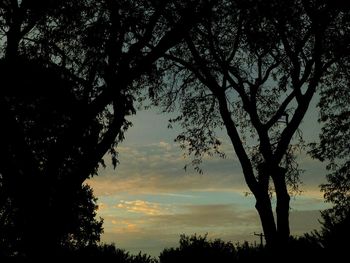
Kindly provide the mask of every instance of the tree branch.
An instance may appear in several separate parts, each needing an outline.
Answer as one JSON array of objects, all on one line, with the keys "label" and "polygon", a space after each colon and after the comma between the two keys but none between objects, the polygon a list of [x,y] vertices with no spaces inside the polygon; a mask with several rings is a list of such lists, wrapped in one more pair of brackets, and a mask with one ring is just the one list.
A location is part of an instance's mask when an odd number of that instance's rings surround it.
[{"label": "tree branch", "polygon": [[243,144],[237,131],[236,126],[231,117],[231,113],[228,109],[225,94],[221,91],[217,96],[219,104],[219,108],[221,116],[223,120],[228,134],[230,138],[234,148],[242,167],[244,176],[249,189],[253,192],[254,196],[258,194],[258,184],[256,180],[251,162],[243,146]]},{"label": "tree branch", "polygon": [[285,113],[285,111],[290,102],[295,98],[295,91],[293,90],[286,98],[282,103],[276,112],[264,125],[267,129],[270,129]]}]

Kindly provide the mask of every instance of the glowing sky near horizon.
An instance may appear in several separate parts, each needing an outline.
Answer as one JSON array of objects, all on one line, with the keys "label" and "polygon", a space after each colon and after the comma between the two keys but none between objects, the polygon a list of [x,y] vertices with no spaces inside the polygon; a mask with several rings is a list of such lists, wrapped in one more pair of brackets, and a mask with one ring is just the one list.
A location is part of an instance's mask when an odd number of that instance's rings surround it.
[{"label": "glowing sky near horizon", "polygon": [[[167,120],[169,116],[158,114],[152,110],[138,112],[132,119],[133,125],[127,133],[125,141],[118,147],[120,163],[115,171],[110,165],[103,169],[98,170],[100,174],[87,182],[93,187],[99,205],[98,216],[104,218],[104,233],[101,241],[108,243],[114,242],[119,247],[134,253],[142,252],[157,256],[166,247],[177,246],[180,234],[203,234],[208,233],[208,238],[218,238],[235,243],[244,241],[259,242],[258,237],[254,236],[254,232],[261,232],[261,226],[256,212],[254,208],[254,197],[245,194],[249,191],[244,181],[240,165],[224,132],[222,133],[223,145],[227,158],[222,160],[218,157],[206,158],[202,165],[204,173],[201,175],[189,168],[186,172],[183,168],[190,160],[184,158],[183,153],[177,144],[173,142],[177,131],[167,129]],[[303,182],[301,189],[303,193],[292,198],[290,219],[292,235],[300,235],[319,227],[320,210],[326,208],[318,185],[324,181],[325,170],[324,165],[301,153],[299,160],[300,167],[306,171],[301,178]],[[303,125],[304,134],[307,141],[317,137],[319,127],[316,114],[308,115]]]}]

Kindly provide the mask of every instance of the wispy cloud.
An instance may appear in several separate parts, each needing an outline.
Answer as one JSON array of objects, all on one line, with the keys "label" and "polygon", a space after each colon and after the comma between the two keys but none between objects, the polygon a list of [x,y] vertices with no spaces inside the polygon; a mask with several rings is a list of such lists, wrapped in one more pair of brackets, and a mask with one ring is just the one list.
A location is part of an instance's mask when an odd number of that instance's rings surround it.
[{"label": "wispy cloud", "polygon": [[[114,195],[121,192],[138,193],[177,193],[191,190],[200,191],[215,191],[219,190],[228,191],[237,191],[248,192],[240,165],[236,158],[231,145],[226,141],[221,147],[228,153],[226,159],[215,157],[203,161],[203,168],[204,174],[200,175],[189,168],[186,172],[183,168],[190,160],[184,159],[183,154],[177,145],[161,140],[159,142],[142,145],[122,145],[118,147],[120,160],[120,164],[115,171],[109,166],[105,169],[99,169],[99,175],[87,182],[92,185],[97,196],[106,195]],[[312,159],[303,153],[299,159],[301,168],[307,171],[301,176],[304,183],[301,187],[305,195],[320,196],[318,185],[325,180],[325,172],[318,162]],[[108,156],[106,160],[108,163]]]},{"label": "wispy cloud", "polygon": [[121,200],[116,206],[115,204],[115,208],[128,210],[126,211],[130,212],[141,213],[148,215],[159,215],[164,213],[167,208],[161,207],[160,203],[155,203],[142,200],[128,201]]},{"label": "wispy cloud", "polygon": [[[95,195],[100,199],[98,214],[104,218],[105,233],[102,238],[106,242],[116,242],[118,246],[137,252],[141,249],[157,255],[162,248],[176,245],[180,234],[209,233],[209,237],[233,241],[255,240],[254,231],[261,232],[261,227],[258,216],[254,208],[254,201],[252,197],[244,197],[244,193],[248,192],[239,163],[233,152],[232,147],[227,141],[221,147],[227,154],[227,159],[213,158],[205,158],[203,165],[204,174],[200,175],[189,169],[185,172],[183,166],[191,160],[185,159],[178,146],[164,139],[158,141],[142,144],[125,144],[118,147],[120,164],[115,171],[109,167],[99,170],[99,175],[87,182],[93,187]],[[324,178],[324,174],[318,163],[306,156],[300,156],[301,167],[307,171],[302,178],[304,182],[302,195],[291,200],[291,227],[292,233],[300,234],[319,226],[317,219],[319,215],[318,211],[323,205],[322,193],[318,190],[318,185]]]},{"label": "wispy cloud", "polygon": [[[192,205],[176,205],[172,208],[171,213],[161,208],[161,205],[141,200],[122,202],[117,207],[129,212],[122,217],[114,216],[107,217],[107,221],[112,223],[106,230],[106,234],[103,239],[105,241],[114,240],[118,240],[120,246],[135,252],[143,248],[149,251],[154,251],[154,255],[159,254],[160,250],[167,246],[175,246],[178,241],[179,235],[183,233],[190,235],[195,233],[200,234],[208,233],[210,238],[221,238],[226,241],[239,242],[246,240],[252,242],[256,241],[256,237],[252,233],[262,231],[257,213],[254,209],[244,209],[234,204]],[[318,220],[320,216],[319,210],[307,210],[303,211],[293,210],[290,217],[292,235],[300,235],[313,229],[319,228]],[[135,212],[140,216],[134,217]]]},{"label": "wispy cloud", "polygon": [[121,234],[123,235],[133,233],[142,233],[142,228],[141,230],[140,225],[143,224],[139,222],[135,222],[135,220],[119,219],[110,219],[111,227],[108,228],[108,232],[116,234]]},{"label": "wispy cloud", "polygon": [[212,205],[180,205],[177,210],[179,212],[172,214],[167,214],[158,216],[152,219],[156,225],[167,225],[176,229],[191,228],[203,228],[203,230],[215,227],[227,227],[232,228],[241,227],[244,225],[248,225],[258,227],[259,223],[257,217],[256,212],[251,210],[243,210],[232,204],[214,204]]}]

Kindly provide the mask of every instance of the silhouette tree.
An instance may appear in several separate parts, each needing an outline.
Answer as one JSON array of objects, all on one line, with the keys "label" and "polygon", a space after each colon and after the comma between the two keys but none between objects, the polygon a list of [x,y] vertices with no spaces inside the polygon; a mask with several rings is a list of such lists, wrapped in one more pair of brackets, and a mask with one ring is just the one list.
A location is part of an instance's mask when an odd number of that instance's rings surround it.
[{"label": "silhouette tree", "polygon": [[[166,111],[180,110],[180,115],[170,121],[170,125],[179,122],[184,131],[175,139],[194,156],[193,163],[197,171],[204,155],[216,153],[222,155],[220,144],[215,132],[217,128],[225,128],[242,167],[245,180],[256,200],[256,208],[260,217],[267,244],[271,246],[286,244],[290,233],[289,224],[289,213],[290,191],[298,186],[299,171],[295,158],[295,151],[300,148],[302,138],[298,128],[303,119],[315,92],[331,78],[330,72],[337,63],[349,57],[348,28],[348,12],[336,6],[330,5],[328,1],[292,1],[284,2],[272,1],[221,1],[204,20],[189,31],[180,45],[166,53],[163,65],[168,74],[164,85],[153,93],[154,102],[163,106]],[[270,196],[271,190],[276,194],[276,220],[275,222]]]},{"label": "silhouette tree", "polygon": [[[329,172],[327,175],[327,183],[321,185],[321,189],[324,193],[325,201],[331,203],[332,207],[322,212],[322,230],[314,233],[313,237],[317,239],[323,247],[329,250],[329,254],[337,255],[340,259],[347,255],[346,243],[342,241],[347,239],[350,233],[350,150],[349,146],[350,136],[350,67],[350,62],[349,57],[345,56],[334,66],[331,77],[321,91],[321,99],[318,105],[320,109],[320,116],[319,120],[323,125],[322,131],[320,135],[320,142],[311,144],[311,153],[314,158],[328,162],[326,167]],[[343,27],[347,31],[347,35],[346,43],[350,43],[349,28],[349,20],[347,20],[347,27]]]},{"label": "silhouette tree", "polygon": [[333,208],[326,210],[330,215],[341,220],[349,214],[350,200],[350,151],[349,147],[350,133],[350,108],[349,104],[350,100],[350,81],[349,77],[350,71],[350,63],[349,58],[345,57],[337,65],[332,72],[333,75],[321,92],[321,99],[319,104],[320,110],[320,117],[319,121],[323,124],[322,132],[320,135],[320,142],[311,144],[312,148],[311,152],[312,156],[322,161],[328,161],[327,169],[331,172],[327,176],[328,183],[321,185],[326,201],[334,204]]},{"label": "silhouette tree", "polygon": [[[103,164],[103,156],[107,151],[111,154],[114,167],[117,163],[116,145],[124,138],[124,133],[131,124],[125,117],[135,113],[133,102],[142,89],[157,84],[162,76],[158,73],[154,62],[183,38],[185,32],[200,19],[206,9],[201,1],[133,1],[87,0],[83,1],[53,0],[48,1],[10,0],[0,2],[0,68],[2,75],[0,97],[0,113],[3,131],[0,141],[1,206],[11,209],[7,213],[15,215],[13,223],[21,239],[21,254],[38,256],[42,253],[51,254],[62,240],[62,236],[73,234],[66,229],[75,229],[76,220],[70,220],[75,216],[91,215],[91,206],[87,205],[84,212],[78,214],[77,207],[93,201],[93,197],[87,188],[82,187],[83,181],[96,172],[99,163]],[[87,219],[93,238],[97,237],[100,225]],[[75,237],[83,233],[74,232]]]},{"label": "silhouette tree", "polygon": [[91,188],[87,185],[82,185],[81,190],[77,192],[78,197],[77,200],[73,203],[72,212],[69,219],[67,223],[61,225],[66,227],[68,226],[72,226],[71,229],[66,229],[59,231],[65,234],[60,241],[62,247],[66,248],[70,248],[72,250],[77,249],[81,249],[85,247],[89,247],[97,245],[97,242],[100,241],[100,235],[104,229],[102,227],[103,221],[102,219],[98,220],[95,219],[96,215],[96,211],[98,207],[96,203],[97,199],[93,196],[93,192]]},{"label": "silhouette tree", "polygon": [[[20,81],[26,81],[26,85],[42,88],[49,84],[53,93],[49,96],[43,92],[39,94],[22,94],[18,96],[9,96],[4,99],[2,105],[2,111],[7,129],[2,144],[8,151],[1,154],[7,162],[2,163],[2,168],[6,171],[2,177],[1,192],[7,201],[11,200],[12,205],[5,208],[18,210],[13,217],[17,234],[17,241],[21,243],[22,249],[30,244],[37,246],[40,245],[32,242],[33,236],[42,228],[53,238],[52,242],[59,244],[64,235],[72,232],[72,228],[81,228],[86,231],[93,230],[86,227],[86,222],[80,221],[80,225],[76,226],[69,220],[72,216],[76,217],[90,214],[89,219],[93,220],[94,211],[87,206],[83,206],[88,202],[94,202],[93,195],[89,194],[89,188],[77,184],[68,189],[60,179],[48,176],[45,172],[45,166],[48,162],[48,152],[59,135],[63,131],[72,115],[77,102],[73,100],[73,96],[62,89],[59,95],[57,89],[64,87],[60,77],[32,62],[23,62],[25,69],[21,69],[21,63],[19,59],[16,65],[17,71],[10,67],[1,71],[7,73],[3,79],[5,84],[9,83],[15,87],[24,84],[16,82],[11,73],[15,72],[22,77]],[[93,143],[91,134],[85,138],[85,147]],[[82,205],[86,210],[76,210],[75,204]],[[40,78],[41,74],[47,75],[48,79]],[[60,85],[54,87],[51,81]],[[91,221],[91,224],[98,224],[97,221]],[[98,131],[90,129],[90,133]],[[8,75],[12,81],[7,81]],[[29,155],[33,159],[26,159]],[[63,108],[62,101],[66,102]],[[83,196],[81,192],[87,192]]]},{"label": "silhouette tree", "polygon": [[[93,195],[92,189],[88,185],[84,185],[78,190],[77,188],[77,195],[75,200],[69,200],[72,202],[71,211],[64,218],[65,222],[61,222],[57,226],[60,228],[55,230],[58,238],[57,242],[60,248],[60,252],[80,250],[86,247],[97,246],[100,236],[103,231],[102,225],[104,221],[100,218],[99,220],[95,219],[97,207],[96,203],[97,199]],[[0,230],[0,258],[8,258],[22,252],[21,245],[22,237],[17,228],[20,225],[16,223],[18,215],[18,208],[13,206],[13,202],[7,196],[7,202],[1,205],[0,216],[1,227]]]}]

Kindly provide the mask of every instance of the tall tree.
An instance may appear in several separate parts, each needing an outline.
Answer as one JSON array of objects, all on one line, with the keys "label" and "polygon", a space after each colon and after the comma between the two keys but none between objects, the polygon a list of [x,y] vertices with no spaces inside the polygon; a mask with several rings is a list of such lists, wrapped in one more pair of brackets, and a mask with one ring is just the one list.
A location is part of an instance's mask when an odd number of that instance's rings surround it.
[{"label": "tall tree", "polygon": [[[315,143],[311,144],[311,156],[327,163],[326,167],[329,172],[326,176],[328,182],[321,185],[321,189],[324,193],[325,201],[332,204],[331,208],[322,211],[322,228],[320,232],[314,232],[316,237],[323,247],[330,249],[329,253],[336,254],[339,259],[346,255],[347,247],[342,240],[345,240],[350,233],[350,127],[350,56],[342,56],[340,60],[335,64],[330,72],[331,76],[323,87],[320,94],[321,98],[318,106],[320,110],[320,116],[319,121],[323,126],[319,139],[319,143]],[[350,8],[348,5],[347,9],[348,13],[340,22],[344,24],[343,35],[347,37],[343,39],[345,45],[349,45],[350,41]],[[344,48],[338,48],[341,55],[344,51]],[[341,42],[336,45],[343,45]]]},{"label": "tall tree", "polygon": [[[327,183],[321,185],[321,189],[324,193],[325,200],[333,204],[333,207],[325,211],[334,219],[339,221],[349,215],[350,211],[350,146],[349,148],[350,134],[350,62],[349,57],[344,56],[341,61],[334,66],[332,73],[332,77],[327,81],[327,85],[322,88],[321,95],[321,99],[319,103],[320,113],[320,117],[319,121],[323,124],[322,130],[320,136],[320,143],[311,144],[312,148],[310,152],[314,158],[327,162],[327,169],[330,173],[327,176]],[[350,31],[349,22],[346,30]],[[348,37],[350,33],[347,31]]]},{"label": "tall tree", "polygon": [[62,234],[63,222],[67,223],[79,191],[84,180],[96,172],[97,166],[106,152],[110,152],[115,166],[117,162],[116,145],[123,139],[125,130],[131,125],[125,117],[135,113],[133,102],[134,98],[142,88],[156,84],[162,76],[157,73],[154,62],[182,39],[186,31],[201,18],[206,9],[201,0],[186,1],[159,1],[153,0],[141,1],[87,0],[83,1],[53,0],[47,1],[21,0],[9,0],[0,2],[0,56],[1,78],[0,109],[3,131],[0,141],[1,150],[0,154],[1,198],[10,197],[13,207],[17,209],[17,228],[21,235],[24,255],[52,252]]},{"label": "tall tree", "polygon": [[[332,66],[344,56],[349,56],[348,44],[343,41],[348,29],[344,22],[347,12],[329,5],[322,1],[238,1],[221,1],[203,21],[197,25],[186,35],[182,44],[169,51],[164,57],[163,65],[168,74],[164,86],[154,91],[154,102],[165,107],[165,111],[180,110],[180,115],[170,122],[178,122],[185,130],[175,139],[194,156],[193,165],[198,165],[205,154],[220,153],[220,143],[215,133],[216,128],[225,127],[234,149],[241,164],[245,180],[256,200],[256,208],[260,217],[267,244],[273,246],[286,243],[290,235],[289,222],[289,210],[290,196],[288,187],[296,187],[298,183],[298,169],[294,153],[300,138],[298,128],[316,91],[329,76]],[[270,189],[274,191],[276,199],[276,222],[274,216],[270,195]],[[341,47],[344,53],[338,53]]]}]

